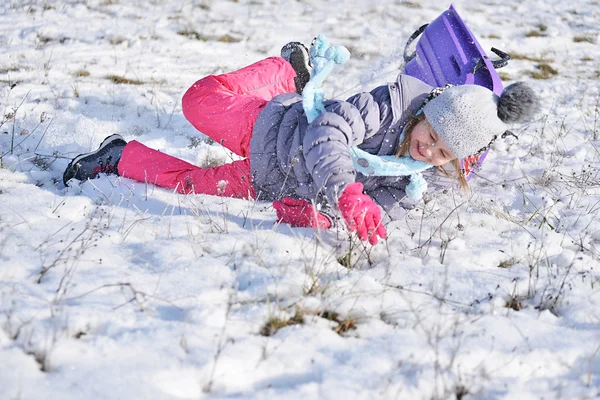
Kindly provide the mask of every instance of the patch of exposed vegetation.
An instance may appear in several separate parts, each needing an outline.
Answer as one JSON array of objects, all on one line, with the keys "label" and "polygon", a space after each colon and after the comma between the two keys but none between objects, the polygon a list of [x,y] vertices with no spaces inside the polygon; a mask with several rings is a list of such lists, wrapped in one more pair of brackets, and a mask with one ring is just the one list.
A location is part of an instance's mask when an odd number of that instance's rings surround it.
[{"label": "patch of exposed vegetation", "polygon": [[201,34],[194,30],[186,29],[182,29],[177,32],[177,34],[183,36],[187,37],[191,39],[198,40],[202,40],[203,36]]},{"label": "patch of exposed vegetation", "polygon": [[516,264],[517,261],[513,258],[510,258],[510,259],[502,261],[498,266],[498,268],[502,268],[506,269],[511,267]]},{"label": "patch of exposed vegetation", "polygon": [[348,252],[348,253],[341,257],[340,257],[337,259],[338,263],[345,267],[350,269],[352,266],[352,256],[351,252]]},{"label": "patch of exposed vegetation", "polygon": [[573,42],[578,43],[591,43],[591,44],[595,43],[596,39],[595,37],[588,35],[584,35],[586,36],[576,36],[573,38]]},{"label": "patch of exposed vegetation", "polygon": [[218,157],[214,156],[209,150],[201,161],[199,166],[202,168],[212,168],[220,166],[224,164],[223,160],[222,160]]},{"label": "patch of exposed vegetation", "polygon": [[64,37],[62,37],[56,38],[42,35],[38,35],[37,38],[38,42],[42,45],[45,45],[52,42],[56,42],[62,44],[64,44],[70,38],[62,36]]},{"label": "patch of exposed vegetation", "polygon": [[530,31],[525,34],[526,37],[545,37],[546,35],[539,31],[535,29]]},{"label": "patch of exposed vegetation", "polygon": [[90,72],[84,69],[80,69],[76,71],[75,71],[74,75],[78,77],[85,77],[90,76]]},{"label": "patch of exposed vegetation", "polygon": [[347,318],[341,319],[338,313],[333,311],[327,311],[327,310],[320,314],[321,317],[334,322],[338,324],[338,325],[332,329],[341,336],[351,330],[355,330],[357,326],[357,321],[351,318]]},{"label": "patch of exposed vegetation", "polygon": [[215,40],[219,42],[231,43],[235,43],[240,42],[243,40],[241,38],[232,36],[228,34],[227,34],[217,37]]},{"label": "patch of exposed vegetation", "polygon": [[125,42],[126,40],[127,39],[121,36],[116,36],[111,38],[110,37],[109,43],[112,45],[119,45]]},{"label": "patch of exposed vegetation", "polygon": [[554,68],[550,65],[546,63],[541,63],[535,66],[536,70],[526,72],[531,78],[541,80],[549,79],[559,74],[559,72]]},{"label": "patch of exposed vegetation", "polygon": [[526,307],[522,304],[522,299],[517,296],[511,296],[507,301],[505,305],[506,308],[509,308],[515,311],[519,311]]},{"label": "patch of exposed vegetation", "polygon": [[357,320],[349,317],[345,318],[341,318],[338,312],[326,310],[322,312],[308,311],[304,311],[297,309],[292,317],[288,319],[276,317],[270,317],[268,321],[264,324],[260,330],[260,334],[263,336],[272,336],[277,333],[280,329],[290,326],[304,324],[304,315],[315,315],[336,323],[332,330],[341,336],[342,336],[348,332],[357,328]]},{"label": "patch of exposed vegetation", "polygon": [[509,74],[503,71],[499,71],[498,74],[501,80],[504,81],[509,81],[513,80],[512,76]]},{"label": "patch of exposed vegetation", "polygon": [[6,74],[12,72],[16,72],[32,70],[30,69],[32,68],[21,65],[12,65],[4,67],[0,67],[0,74]]},{"label": "patch of exposed vegetation", "polygon": [[194,40],[205,41],[203,42],[214,41],[226,43],[234,43],[241,42],[243,38],[233,36],[229,34],[219,35],[221,36],[215,35],[208,35],[202,34],[194,30],[185,29],[177,32],[177,34],[187,37]]},{"label": "patch of exposed vegetation", "polygon": [[273,336],[279,330],[285,327],[304,323],[304,317],[302,313],[296,311],[295,315],[289,319],[284,319],[276,317],[270,317],[268,321],[264,324],[260,331],[261,336]]},{"label": "patch of exposed vegetation", "polygon": [[518,53],[509,51],[508,54],[510,54],[512,60],[522,60],[536,62],[552,62],[555,60],[551,59],[545,59],[541,57],[531,56],[532,55],[522,54]]},{"label": "patch of exposed vegetation", "polygon": [[413,9],[421,9],[422,7],[419,3],[407,1],[400,3],[401,7],[402,6]]},{"label": "patch of exposed vegetation", "polygon": [[8,85],[11,89],[22,83],[22,81],[16,80],[17,81],[2,79],[0,79],[0,84],[4,84]]},{"label": "patch of exposed vegetation", "polygon": [[106,80],[107,79],[116,84],[125,84],[136,85],[140,85],[144,84],[144,82],[139,80],[126,78],[122,76],[113,74],[110,74],[106,76]]},{"label": "patch of exposed vegetation", "polygon": [[81,339],[83,336],[87,335],[87,332],[80,330],[73,334],[73,338],[77,339]]},{"label": "patch of exposed vegetation", "polygon": [[535,29],[531,30],[524,36],[529,37],[543,37],[547,36],[546,33],[547,29],[548,29],[547,25],[543,24],[538,24]]}]

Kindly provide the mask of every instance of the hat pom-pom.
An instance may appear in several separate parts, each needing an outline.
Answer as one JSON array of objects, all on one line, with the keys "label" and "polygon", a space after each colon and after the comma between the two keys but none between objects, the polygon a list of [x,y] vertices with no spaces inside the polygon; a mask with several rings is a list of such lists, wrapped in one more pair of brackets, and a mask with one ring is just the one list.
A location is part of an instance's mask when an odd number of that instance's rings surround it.
[{"label": "hat pom-pom", "polygon": [[498,105],[498,117],[506,124],[523,122],[532,118],[539,109],[539,101],[537,96],[530,87],[523,82],[516,82],[506,87],[501,94]]}]

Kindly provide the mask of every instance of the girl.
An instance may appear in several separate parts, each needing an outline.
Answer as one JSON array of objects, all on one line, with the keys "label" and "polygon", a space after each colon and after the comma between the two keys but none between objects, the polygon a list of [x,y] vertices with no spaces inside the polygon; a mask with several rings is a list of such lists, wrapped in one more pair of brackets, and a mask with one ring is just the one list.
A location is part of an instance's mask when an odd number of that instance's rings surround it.
[{"label": "girl", "polygon": [[[324,103],[325,111],[309,124],[303,108],[301,93],[310,75],[307,48],[296,42],[284,46],[281,57],[271,57],[231,73],[208,76],[194,83],[182,97],[183,114],[193,126],[244,159],[214,168],[202,168],[147,147],[136,141],[127,142],[118,135],[109,136],[96,151],[80,155],[70,162],[63,177],[66,186],[72,178],[81,180],[94,178],[100,173],[110,173],[172,189],[185,194],[202,194],[273,201],[279,221],[298,226],[330,228],[334,217],[341,217],[350,231],[356,230],[360,239],[375,244],[387,235],[381,217],[380,205],[392,220],[399,215],[409,182],[406,176],[369,175],[360,171],[378,157],[395,155],[407,160],[420,162],[437,167],[483,152],[500,136],[506,132],[508,123],[521,122],[532,116],[537,108],[537,100],[531,89],[519,82],[507,87],[500,97],[484,87],[467,85],[435,89],[415,78],[400,74],[396,82],[375,88],[371,92],[355,94],[345,101],[332,100]],[[361,157],[350,151],[355,146],[368,157]],[[458,167],[456,176],[465,183]],[[313,204],[319,205],[322,212],[317,211]]]}]

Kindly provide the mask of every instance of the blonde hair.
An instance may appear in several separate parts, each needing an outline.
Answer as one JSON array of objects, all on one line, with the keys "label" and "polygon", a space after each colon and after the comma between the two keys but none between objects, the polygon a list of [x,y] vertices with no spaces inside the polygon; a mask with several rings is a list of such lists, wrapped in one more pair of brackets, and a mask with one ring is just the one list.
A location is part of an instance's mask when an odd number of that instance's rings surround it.
[{"label": "blonde hair", "polygon": [[[396,153],[396,158],[408,154],[409,154],[410,146],[411,134],[416,125],[420,122],[425,119],[425,115],[421,112],[411,119],[406,125],[404,129],[404,136],[402,141],[400,144]],[[443,166],[436,166],[436,169],[446,176],[450,178],[454,179],[458,182],[461,189],[466,190],[469,188],[466,178],[462,171],[459,159],[454,159],[447,164],[451,164],[454,170],[453,173],[449,171]]]}]

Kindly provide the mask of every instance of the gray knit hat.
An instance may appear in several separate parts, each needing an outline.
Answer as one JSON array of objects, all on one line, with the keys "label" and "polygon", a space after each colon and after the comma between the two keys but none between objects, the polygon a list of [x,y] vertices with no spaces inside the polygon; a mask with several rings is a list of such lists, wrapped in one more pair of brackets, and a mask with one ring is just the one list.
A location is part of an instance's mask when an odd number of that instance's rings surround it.
[{"label": "gray knit hat", "polygon": [[438,96],[434,97],[423,106],[423,111],[429,123],[458,159],[464,158],[485,151],[494,141],[498,137],[504,134],[508,128],[508,124],[524,121],[532,117],[539,108],[537,97],[530,87],[521,82],[517,82],[505,88],[500,97],[490,90],[480,85],[467,84],[445,88]]}]

